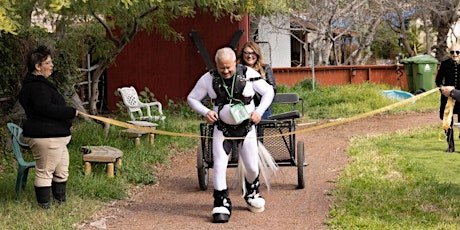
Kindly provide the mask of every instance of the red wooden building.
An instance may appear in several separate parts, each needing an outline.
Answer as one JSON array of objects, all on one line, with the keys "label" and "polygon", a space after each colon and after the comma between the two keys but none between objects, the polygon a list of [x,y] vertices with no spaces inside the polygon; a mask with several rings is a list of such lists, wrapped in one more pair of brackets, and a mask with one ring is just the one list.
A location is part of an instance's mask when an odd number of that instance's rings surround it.
[{"label": "red wooden building", "polygon": [[114,63],[107,71],[107,98],[109,109],[116,110],[116,103],[122,99],[114,95],[117,88],[127,86],[134,86],[138,92],[143,91],[146,86],[155,94],[156,99],[164,103],[171,99],[177,102],[185,99],[187,95],[201,75],[207,71],[206,65],[193,39],[188,34],[193,30],[197,31],[202,39],[205,47],[214,64],[214,55],[218,48],[229,46],[235,34],[240,30],[244,30],[244,34],[239,41],[240,45],[248,40],[248,36],[247,32],[249,27],[248,16],[244,17],[242,21],[232,21],[228,16],[217,20],[210,15],[205,13],[197,13],[194,18],[182,18],[172,23],[172,27],[184,36],[184,40],[179,42],[167,41],[155,33],[148,34],[144,32],[139,32],[137,36],[128,44],[118,56]]},{"label": "red wooden building", "polygon": [[[179,42],[167,41],[157,34],[153,33],[149,35],[141,31],[124,49],[118,56],[113,65],[108,69],[106,81],[108,106],[110,110],[117,110],[116,103],[122,99],[114,94],[119,87],[134,86],[138,92],[143,91],[146,86],[155,94],[156,99],[160,101],[165,105],[170,98],[176,102],[183,101],[201,75],[205,73],[208,69],[193,39],[189,35],[192,30],[197,31],[202,39],[207,52],[214,64],[214,55],[217,49],[229,45],[237,32],[242,29],[245,33],[239,40],[238,48],[249,39],[249,19],[246,15],[241,21],[232,21],[227,17],[217,20],[207,13],[199,13],[193,18],[179,19],[171,24],[174,28],[184,36],[184,40]],[[327,66],[315,67],[315,79],[322,86],[348,84],[361,84],[362,82],[383,83],[407,89],[407,80],[402,66],[399,72],[395,65],[385,66],[351,66]],[[274,68],[275,78],[278,85],[282,84],[290,86],[305,79],[312,78],[312,69],[308,67],[300,67],[296,68]]]}]

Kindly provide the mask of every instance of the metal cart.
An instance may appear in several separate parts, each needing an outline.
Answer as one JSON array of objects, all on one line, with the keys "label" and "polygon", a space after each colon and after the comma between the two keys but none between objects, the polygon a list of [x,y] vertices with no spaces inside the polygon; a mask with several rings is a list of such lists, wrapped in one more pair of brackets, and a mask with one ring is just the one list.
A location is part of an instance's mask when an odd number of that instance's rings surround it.
[{"label": "metal cart", "polygon": [[[274,99],[273,104],[289,104],[293,106],[292,111],[285,113],[273,115],[266,120],[261,121],[257,126],[257,132],[259,139],[270,153],[274,159],[278,166],[292,166],[297,167],[298,177],[298,184],[297,188],[302,189],[305,187],[305,177],[307,164],[305,160],[304,141],[296,141],[295,131],[296,129],[296,119],[300,117],[300,112],[296,110],[296,106],[301,100],[302,104],[302,115],[303,113],[303,100],[296,94],[277,94]],[[200,124],[201,144],[197,150],[197,168],[199,185],[201,190],[207,190],[209,182],[209,169],[213,167],[212,138],[205,137],[212,137],[214,125]],[[237,167],[239,154],[235,141],[229,159],[228,167]]]}]

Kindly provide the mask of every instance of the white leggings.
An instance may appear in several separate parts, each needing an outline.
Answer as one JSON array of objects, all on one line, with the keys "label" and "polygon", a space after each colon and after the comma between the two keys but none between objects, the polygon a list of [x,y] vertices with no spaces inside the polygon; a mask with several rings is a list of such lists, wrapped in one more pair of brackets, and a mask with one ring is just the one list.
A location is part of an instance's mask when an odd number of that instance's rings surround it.
[{"label": "white leggings", "polygon": [[[216,125],[213,130],[213,162],[214,160],[213,169],[214,175],[213,173],[214,190],[220,190],[227,189],[226,174],[228,163],[229,157],[223,148],[223,144],[224,140],[222,131],[218,130]],[[258,162],[259,158],[258,154],[258,150],[256,134],[256,130],[254,126],[252,126],[251,131],[248,133],[243,142],[239,157],[243,162],[246,169],[246,180],[251,183],[255,180],[259,173]]]}]

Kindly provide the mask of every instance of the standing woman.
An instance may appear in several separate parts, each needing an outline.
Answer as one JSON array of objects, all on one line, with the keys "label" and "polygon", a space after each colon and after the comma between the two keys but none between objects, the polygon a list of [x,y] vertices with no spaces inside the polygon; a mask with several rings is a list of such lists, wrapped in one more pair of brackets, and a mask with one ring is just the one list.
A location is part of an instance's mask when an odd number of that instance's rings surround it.
[{"label": "standing woman", "polygon": [[45,209],[50,209],[50,193],[51,191],[55,200],[58,204],[66,201],[66,184],[69,172],[69,156],[67,145],[71,139],[71,134],[70,129],[73,120],[78,114],[77,109],[67,106],[63,96],[58,91],[57,87],[51,82],[48,79],[53,72],[53,64],[50,50],[44,46],[40,46],[30,53],[27,58],[27,65],[28,71],[23,81],[23,85],[19,97],[19,101],[25,111],[27,118],[23,125],[23,134],[25,142],[30,146],[36,163],[34,184],[35,188],[36,198],[39,206]]},{"label": "standing woman", "polygon": [[[274,77],[273,71],[270,65],[263,62],[263,58],[261,50],[259,45],[253,41],[249,41],[243,45],[238,56],[238,63],[245,65],[254,69],[261,74],[262,78],[270,85],[273,87],[275,93],[276,95],[276,83]],[[265,119],[272,114],[272,107],[271,104],[262,116],[262,119]],[[260,100],[261,96],[257,94],[254,97],[254,101],[256,108],[260,104]]]}]

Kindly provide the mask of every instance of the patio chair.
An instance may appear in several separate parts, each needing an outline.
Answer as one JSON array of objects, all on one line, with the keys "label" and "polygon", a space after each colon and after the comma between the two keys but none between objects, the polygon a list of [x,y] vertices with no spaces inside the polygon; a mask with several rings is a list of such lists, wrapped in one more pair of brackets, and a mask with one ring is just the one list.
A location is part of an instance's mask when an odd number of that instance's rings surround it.
[{"label": "patio chair", "polygon": [[[164,121],[166,117],[163,115],[162,106],[161,102],[154,102],[144,103],[140,101],[136,89],[132,86],[128,87],[117,88],[122,97],[123,102],[126,107],[131,119],[134,120],[148,120],[159,121],[157,120]],[[153,115],[151,109],[152,105],[157,107],[158,115]],[[143,113],[142,109],[145,109],[146,115]]]},{"label": "patio chair", "polygon": [[13,152],[18,163],[18,169],[16,183],[16,198],[19,195],[21,188],[24,190],[27,182],[29,168],[35,168],[35,162],[26,162],[23,158],[22,153],[22,149],[26,149],[30,147],[27,144],[23,143],[20,138],[23,130],[17,125],[13,123],[8,123],[7,126],[12,135],[12,140]]}]

